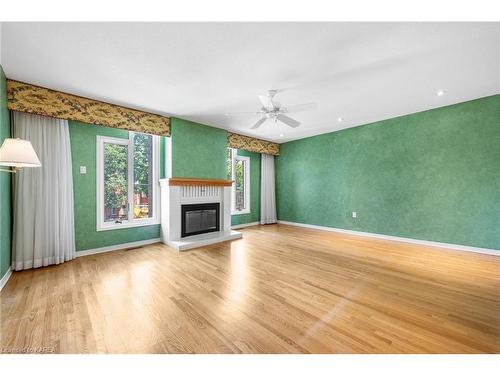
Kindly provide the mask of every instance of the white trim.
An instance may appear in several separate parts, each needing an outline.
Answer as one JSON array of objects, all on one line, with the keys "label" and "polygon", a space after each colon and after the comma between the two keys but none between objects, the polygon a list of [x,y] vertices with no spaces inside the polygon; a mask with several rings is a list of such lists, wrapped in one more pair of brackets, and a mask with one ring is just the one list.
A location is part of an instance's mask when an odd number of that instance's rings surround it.
[{"label": "white trim", "polygon": [[5,285],[6,285],[12,274],[12,269],[10,266],[7,271],[3,277],[1,278],[0,283],[0,291],[2,290]]},{"label": "white trim", "polygon": [[238,211],[232,211],[231,214],[232,216],[241,215],[250,214],[251,212],[249,208],[245,208],[244,210]]},{"label": "white trim", "polygon": [[160,220],[147,219],[143,219],[139,222],[137,218],[137,221],[135,220],[131,222],[129,221],[123,221],[122,224],[116,224],[112,223],[108,225],[104,224],[99,227],[96,231],[101,232],[101,231],[118,230],[130,228],[142,227],[145,226],[159,225],[161,224]]},{"label": "white trim", "polygon": [[96,254],[119,250],[131,248],[152,244],[161,242],[161,238],[155,238],[153,239],[131,242],[120,244],[103,247],[85,250],[80,251],[76,251],[76,257],[78,257]]},{"label": "white trim", "polygon": [[[154,209],[153,210],[153,217],[142,219],[133,219],[133,193],[134,189],[133,152],[133,137],[136,132],[129,131],[129,139],[103,136],[97,136],[96,159],[96,231],[118,230],[127,228],[140,227],[160,224],[160,216],[159,211],[160,207],[159,186],[158,188],[160,160],[159,162],[160,145],[158,136],[152,136],[153,148],[152,154],[153,158],[152,178],[153,182],[153,187],[152,196]],[[104,182],[102,177],[104,172],[104,153],[104,143],[109,143],[127,146],[127,154],[128,160],[127,164],[128,202],[128,219],[119,224],[110,222],[104,222],[104,204],[103,200],[104,194]]]},{"label": "white trim", "polygon": [[233,216],[241,215],[250,214],[251,212],[249,208],[245,208],[244,210],[238,211],[232,211],[231,214]]},{"label": "white trim", "polygon": [[241,224],[231,226],[232,229],[236,229],[243,228],[247,227],[260,225],[260,222],[258,221],[254,222],[253,222]]},{"label": "white trim", "polygon": [[375,238],[422,245],[430,246],[454,250],[472,252],[496,256],[500,256],[500,250],[490,249],[454,244],[438,242],[401,237],[373,233],[342,229],[338,228],[314,225],[300,223],[280,220],[278,220],[278,224],[283,224],[314,229],[341,233],[360,236]]}]

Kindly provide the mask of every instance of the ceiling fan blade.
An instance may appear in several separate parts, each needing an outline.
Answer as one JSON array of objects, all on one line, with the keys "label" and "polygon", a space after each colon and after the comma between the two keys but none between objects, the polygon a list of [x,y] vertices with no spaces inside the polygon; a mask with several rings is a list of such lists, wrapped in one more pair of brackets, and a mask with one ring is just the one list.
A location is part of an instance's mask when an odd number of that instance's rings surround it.
[{"label": "ceiling fan blade", "polygon": [[281,114],[280,113],[277,117],[278,120],[291,127],[294,128],[298,127],[300,124],[300,122],[293,119],[285,115]]},{"label": "ceiling fan blade", "polygon": [[275,103],[273,101],[271,97],[263,95],[258,95],[259,99],[263,107],[268,109],[272,109],[275,107]]},{"label": "ceiling fan blade", "polygon": [[262,125],[268,118],[264,116],[265,117],[263,117],[254,124],[251,128],[252,129],[256,129]]},{"label": "ceiling fan blade", "polygon": [[264,112],[236,112],[232,113],[225,113],[225,116],[246,116],[262,114]]},{"label": "ceiling fan blade", "polygon": [[286,107],[288,113],[293,113],[305,111],[313,110],[317,108],[317,104],[313,102],[310,103],[298,104],[297,105],[287,106]]}]

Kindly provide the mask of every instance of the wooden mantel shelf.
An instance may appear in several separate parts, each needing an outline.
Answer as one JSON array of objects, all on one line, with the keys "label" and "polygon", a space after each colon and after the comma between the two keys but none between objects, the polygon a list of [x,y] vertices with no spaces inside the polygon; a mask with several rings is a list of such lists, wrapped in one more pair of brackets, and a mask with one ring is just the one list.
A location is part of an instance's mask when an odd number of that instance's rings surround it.
[{"label": "wooden mantel shelf", "polygon": [[169,185],[172,186],[231,186],[233,181],[232,180],[218,179],[209,179],[195,178],[177,177],[169,178]]}]

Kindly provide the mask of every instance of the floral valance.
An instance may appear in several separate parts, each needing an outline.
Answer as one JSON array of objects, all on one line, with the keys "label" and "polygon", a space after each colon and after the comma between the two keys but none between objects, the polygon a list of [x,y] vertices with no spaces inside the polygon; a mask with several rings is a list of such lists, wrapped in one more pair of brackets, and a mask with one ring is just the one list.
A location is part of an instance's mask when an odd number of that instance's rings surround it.
[{"label": "floral valance", "polygon": [[232,148],[236,148],[259,153],[263,153],[273,155],[279,155],[279,144],[238,134],[234,133],[228,132],[228,146]]},{"label": "floral valance", "polygon": [[151,134],[166,136],[170,136],[170,118],[145,112],[73,95],[13,80],[7,80],[8,108],[12,110],[48,116],[63,119],[76,121]]}]

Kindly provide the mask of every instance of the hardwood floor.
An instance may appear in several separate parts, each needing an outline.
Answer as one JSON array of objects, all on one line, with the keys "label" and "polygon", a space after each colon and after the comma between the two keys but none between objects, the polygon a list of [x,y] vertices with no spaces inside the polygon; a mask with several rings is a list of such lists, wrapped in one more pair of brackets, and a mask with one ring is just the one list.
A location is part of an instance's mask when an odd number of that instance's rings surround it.
[{"label": "hardwood floor", "polygon": [[455,353],[500,352],[500,257],[427,247],[281,225],[243,228],[244,239],[177,254],[162,244],[83,257],[62,265],[14,273],[1,294],[1,332],[0,351],[5,353],[27,348],[65,353]]}]

